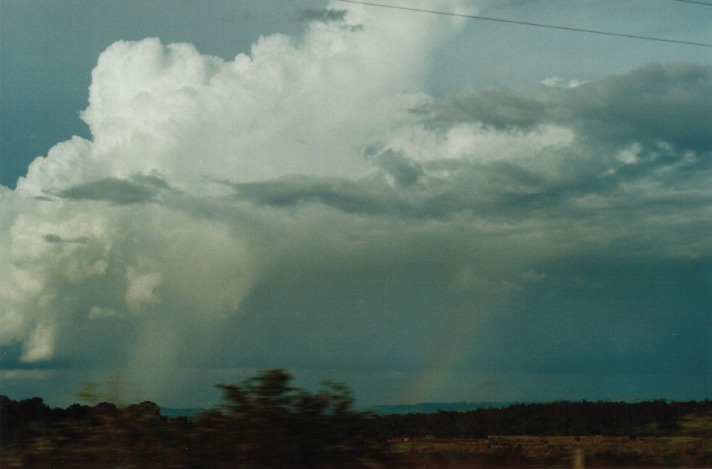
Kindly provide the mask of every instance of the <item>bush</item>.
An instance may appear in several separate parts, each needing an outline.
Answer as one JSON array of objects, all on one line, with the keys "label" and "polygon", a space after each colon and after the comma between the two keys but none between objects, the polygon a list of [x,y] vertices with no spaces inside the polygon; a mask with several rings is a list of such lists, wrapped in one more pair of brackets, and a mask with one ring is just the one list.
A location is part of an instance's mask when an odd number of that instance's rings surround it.
[{"label": "bush", "polygon": [[218,385],[224,395],[224,405],[206,412],[196,419],[181,417],[169,419],[161,415],[159,407],[150,401],[121,408],[105,401],[92,407],[75,404],[65,409],[51,409],[38,397],[17,402],[0,395],[0,451],[3,455],[0,466],[4,468],[44,467],[81,468],[91,467],[154,468],[178,468],[327,467],[353,467],[376,464],[386,459],[387,445],[374,437],[371,414],[352,411],[353,400],[348,389],[342,385],[326,383],[322,390],[314,394],[290,386],[291,376],[280,369],[265,371],[239,385]]}]

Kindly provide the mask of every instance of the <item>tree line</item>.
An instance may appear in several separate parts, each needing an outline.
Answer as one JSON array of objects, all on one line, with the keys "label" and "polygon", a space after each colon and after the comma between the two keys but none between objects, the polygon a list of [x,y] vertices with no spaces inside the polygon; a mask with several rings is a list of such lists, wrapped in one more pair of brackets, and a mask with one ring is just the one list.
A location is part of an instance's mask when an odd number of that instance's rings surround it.
[{"label": "tree line", "polygon": [[385,441],[376,437],[369,414],[353,410],[352,395],[346,386],[327,382],[321,391],[310,393],[290,385],[291,376],[281,369],[265,371],[239,385],[219,385],[224,397],[223,406],[204,412],[195,418],[162,416],[156,403],[148,402],[121,407],[105,402],[91,406],[75,404],[64,409],[48,407],[40,397],[16,401],[0,395],[0,468],[110,468],[193,468],[314,467],[363,467],[386,462],[389,457]]},{"label": "tree line", "polygon": [[631,436],[691,434],[708,438],[712,435],[712,401],[668,402],[662,400],[636,403],[614,402],[557,402],[542,404],[522,404],[499,408],[397,415],[379,415],[354,410],[353,396],[347,386],[326,382],[321,390],[311,393],[290,385],[291,376],[281,369],[265,370],[237,385],[220,385],[224,403],[193,418],[163,416],[158,405],[150,401],[122,407],[106,402],[90,405],[74,404],[66,408],[49,408],[40,397],[16,401],[0,395],[0,468],[81,468],[90,467],[155,468],[159,467],[186,468],[323,467],[376,467],[398,463],[390,441],[409,437],[482,438],[491,435],[620,435]]},{"label": "tree line", "polygon": [[504,408],[489,408],[466,411],[441,411],[430,413],[396,414],[375,417],[378,436],[385,438],[421,437],[430,436],[444,438],[479,438],[491,435],[568,436],[589,436],[593,435],[616,436],[672,436],[690,431],[693,422],[712,424],[712,401],[667,402],[663,399],[636,403],[603,401],[559,402],[510,405]]}]

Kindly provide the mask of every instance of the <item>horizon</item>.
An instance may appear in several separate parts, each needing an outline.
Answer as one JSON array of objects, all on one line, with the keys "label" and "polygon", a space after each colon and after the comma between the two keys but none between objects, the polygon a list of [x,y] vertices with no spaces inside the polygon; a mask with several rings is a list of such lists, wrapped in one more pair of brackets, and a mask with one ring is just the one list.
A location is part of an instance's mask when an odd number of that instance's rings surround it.
[{"label": "horizon", "polygon": [[[631,404],[663,401],[667,403],[702,402],[712,400],[712,397],[672,399],[661,397],[643,397],[582,399],[550,399],[528,400],[443,401],[401,402],[388,403],[375,401],[367,404],[361,403],[356,395],[354,399],[354,409],[362,411],[374,411],[378,413],[402,413],[398,409],[422,409],[424,413],[435,412],[439,410],[449,410],[462,411],[489,408],[501,408],[518,405],[533,405],[559,403],[622,403]],[[27,399],[40,398],[47,405],[52,408],[66,408],[73,404],[87,405],[91,406],[101,402],[108,402],[123,407],[140,403],[146,401],[154,402],[163,410],[175,411],[198,410],[207,410],[220,407],[223,402],[221,397],[200,406],[172,406],[164,405],[160,402],[138,397],[130,402],[124,401],[119,395],[111,396],[111,391],[98,383],[85,383],[82,390],[75,392],[74,397],[61,403],[52,403],[39,394],[33,395],[29,394],[18,398],[0,391],[0,394],[16,401]],[[313,393],[321,389],[316,387],[304,388],[296,385],[296,389],[301,389]],[[350,390],[348,383],[337,383],[344,385]],[[87,393],[88,397],[79,397],[83,393]],[[331,382],[329,379],[322,382]],[[241,383],[229,383],[238,385]]]},{"label": "horizon", "polygon": [[[503,409],[514,406],[529,405],[535,406],[561,403],[570,404],[597,404],[601,403],[632,404],[639,404],[661,402],[668,404],[696,402],[709,402],[712,398],[679,400],[660,398],[635,398],[637,399],[559,400],[515,401],[474,401],[428,402],[360,405],[357,399],[353,404],[353,410],[360,412],[373,412],[381,415],[411,413],[435,413],[441,411],[468,412],[472,410]],[[40,396],[33,396],[26,398],[16,399],[11,396],[0,394],[16,402],[28,399],[40,398],[48,407],[65,409],[73,405],[79,405],[92,407],[98,404],[106,403],[113,404],[120,408],[147,402],[155,403],[161,411],[161,415],[168,417],[189,416],[197,412],[202,412],[214,409],[219,409],[222,405],[222,401],[208,407],[180,407],[164,406],[157,402],[142,400],[131,402],[117,402],[99,397],[88,399],[77,398],[69,405],[54,405],[46,401]]]},{"label": "horizon", "polygon": [[[0,390],[9,396],[37,396],[61,406],[91,381],[121,401],[149,400],[173,407],[198,407],[220,400],[214,384],[239,382],[261,369],[282,368],[293,375],[295,385],[311,391],[324,379],[345,383],[364,405],[428,402],[625,400],[649,395],[676,401],[709,399],[712,386],[712,186],[712,60],[712,7],[662,0],[556,2],[549,0],[387,0],[392,9],[335,0],[194,2],[4,0],[2,6],[0,144]],[[662,43],[645,37],[694,42],[702,45]],[[571,30],[532,27],[522,23],[559,25]],[[581,31],[605,31],[636,37],[615,37]],[[478,21],[475,15],[513,22]]]}]

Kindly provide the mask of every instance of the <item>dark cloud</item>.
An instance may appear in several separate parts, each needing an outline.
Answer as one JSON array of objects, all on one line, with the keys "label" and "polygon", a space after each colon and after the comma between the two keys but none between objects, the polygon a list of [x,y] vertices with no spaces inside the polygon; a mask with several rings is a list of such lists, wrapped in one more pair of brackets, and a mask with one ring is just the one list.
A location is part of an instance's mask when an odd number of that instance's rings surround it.
[{"label": "dark cloud", "polygon": [[685,64],[652,64],[621,76],[615,76],[569,88],[548,87],[543,85],[518,89],[495,88],[480,92],[464,93],[449,101],[444,108],[436,110],[437,118],[476,120],[500,129],[515,128],[528,129],[545,123],[572,126],[579,132],[582,139],[596,145],[615,144],[619,146],[637,141],[652,149],[657,142],[666,142],[678,150],[709,151],[712,146],[712,136],[708,130],[712,117],[712,66]]},{"label": "dark cloud", "polygon": [[488,125],[498,129],[518,128],[527,129],[548,121],[553,121],[550,115],[552,109],[551,102],[555,99],[554,92],[543,87],[527,88],[522,90],[500,87],[494,87],[483,91],[471,90],[464,91],[431,107],[427,106],[418,110],[421,115],[429,111],[433,113],[435,123],[443,122],[447,125],[452,122],[469,121],[481,121]]},{"label": "dark cloud", "polygon": [[46,242],[51,243],[60,243],[63,241],[61,237],[57,235],[52,234],[48,234],[43,236],[43,238]]},{"label": "dark cloud", "polygon": [[[649,65],[626,75],[612,77],[570,88],[563,88],[540,85],[515,90],[500,88],[462,94],[439,102],[432,102],[418,111],[432,127],[434,133],[444,133],[454,126],[473,122],[494,133],[515,135],[536,132],[544,126],[555,126],[573,130],[574,141],[556,148],[531,148],[529,158],[495,158],[491,161],[479,161],[474,152],[471,161],[429,162],[421,167],[434,169],[448,164],[455,175],[442,186],[450,193],[439,195],[448,200],[472,201],[472,195],[478,194],[480,200],[496,201],[500,210],[509,204],[512,209],[538,201],[545,211],[578,197],[593,193],[610,201],[605,210],[639,204],[644,211],[660,210],[663,204],[677,205],[682,209],[696,210],[709,199],[702,181],[709,176],[712,157],[712,134],[708,131],[712,118],[712,66],[679,65]],[[645,186],[655,185],[664,189],[656,194],[638,192]]]},{"label": "dark cloud", "polygon": [[55,199],[50,197],[44,196],[34,196],[36,197],[32,197],[36,200],[46,202],[53,202],[57,200]]},{"label": "dark cloud", "polygon": [[304,176],[294,176],[266,182],[231,184],[240,200],[250,201],[259,205],[268,205],[278,207],[296,207],[317,204],[334,208],[347,213],[376,213],[390,210],[402,204],[398,200],[392,192],[384,194],[385,188],[381,183],[377,190],[365,181],[358,182],[339,178],[324,178]]},{"label": "dark cloud", "polygon": [[710,330],[706,326],[706,303],[712,299],[709,288],[711,260],[707,258],[690,261],[655,258],[635,259],[625,256],[617,258],[612,256],[598,258],[562,258],[532,267],[548,273],[544,282],[527,286],[517,301],[527,301],[511,309],[519,313],[494,327],[503,348],[519,356],[503,358],[511,365],[517,364],[538,372],[594,373],[604,369],[621,373],[674,373],[676,368],[681,372],[704,375],[705,362],[712,357]]},{"label": "dark cloud", "polygon": [[388,174],[393,177],[394,183],[400,187],[407,187],[418,182],[424,176],[424,172],[420,166],[403,155],[388,151],[379,155],[376,159],[376,164]]},{"label": "dark cloud", "polygon": [[325,9],[306,9],[301,12],[302,19],[310,21],[335,22],[343,21],[347,13],[347,10]]},{"label": "dark cloud", "polygon": [[168,184],[156,176],[135,176],[129,179],[123,179],[111,177],[92,182],[82,184],[57,192],[57,196],[67,199],[80,200],[91,200],[104,201],[119,205],[138,204],[152,201],[159,191],[169,188]]},{"label": "dark cloud", "polygon": [[90,239],[87,237],[81,237],[69,239],[65,239],[58,235],[54,234],[47,234],[42,237],[47,243],[57,244],[62,243],[78,243],[82,244],[87,242]]},{"label": "dark cloud", "polygon": [[612,140],[622,144],[632,141],[640,142],[652,149],[658,141],[670,144],[679,151],[709,152],[712,148],[712,136],[709,131],[709,124],[712,120],[712,66],[705,66],[686,64],[653,64],[634,71],[628,75],[612,77],[573,89],[564,104],[568,107],[571,118],[581,121],[589,130],[592,139]]}]

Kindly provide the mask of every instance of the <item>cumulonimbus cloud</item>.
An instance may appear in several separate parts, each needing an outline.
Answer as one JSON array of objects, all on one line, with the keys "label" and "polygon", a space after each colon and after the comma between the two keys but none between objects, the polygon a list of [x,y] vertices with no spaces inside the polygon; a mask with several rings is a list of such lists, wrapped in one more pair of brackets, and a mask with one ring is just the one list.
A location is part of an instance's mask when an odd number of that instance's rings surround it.
[{"label": "cumulonimbus cloud", "polygon": [[[396,13],[335,4],[325,15],[317,15],[301,40],[279,35],[260,38],[249,53],[228,61],[203,55],[189,44],[163,44],[157,39],[115,43],[101,55],[92,76],[88,108],[82,113],[93,138],[63,141],[33,163],[15,191],[0,187],[0,345],[15,351],[9,367],[89,364],[100,369],[123,369],[150,390],[164,389],[179,367],[280,366],[299,357],[304,366],[334,368],[333,355],[354,368],[427,368],[449,356],[438,344],[455,330],[468,331],[452,344],[466,363],[476,351],[501,367],[506,361],[485,351],[496,346],[486,328],[497,331],[508,346],[518,343],[500,324],[530,321],[526,297],[545,303],[542,284],[549,288],[552,303],[581,286],[555,266],[598,257],[702,261],[711,255],[709,206],[712,147],[700,119],[678,120],[711,110],[712,68],[699,66],[650,66],[627,75],[565,88],[537,85],[519,90],[481,91],[438,100],[420,92],[437,48],[456,29],[448,19],[426,15],[390,16]],[[544,314],[530,330],[550,330],[554,320]],[[634,331],[640,320],[631,320],[630,334],[642,342],[655,334]],[[571,341],[572,350],[593,354],[593,344]],[[541,348],[543,367],[558,348],[549,344]],[[621,353],[620,344],[602,345],[612,358]],[[527,367],[535,354],[511,353]],[[665,317],[655,310],[651,322],[662,325]]]}]

